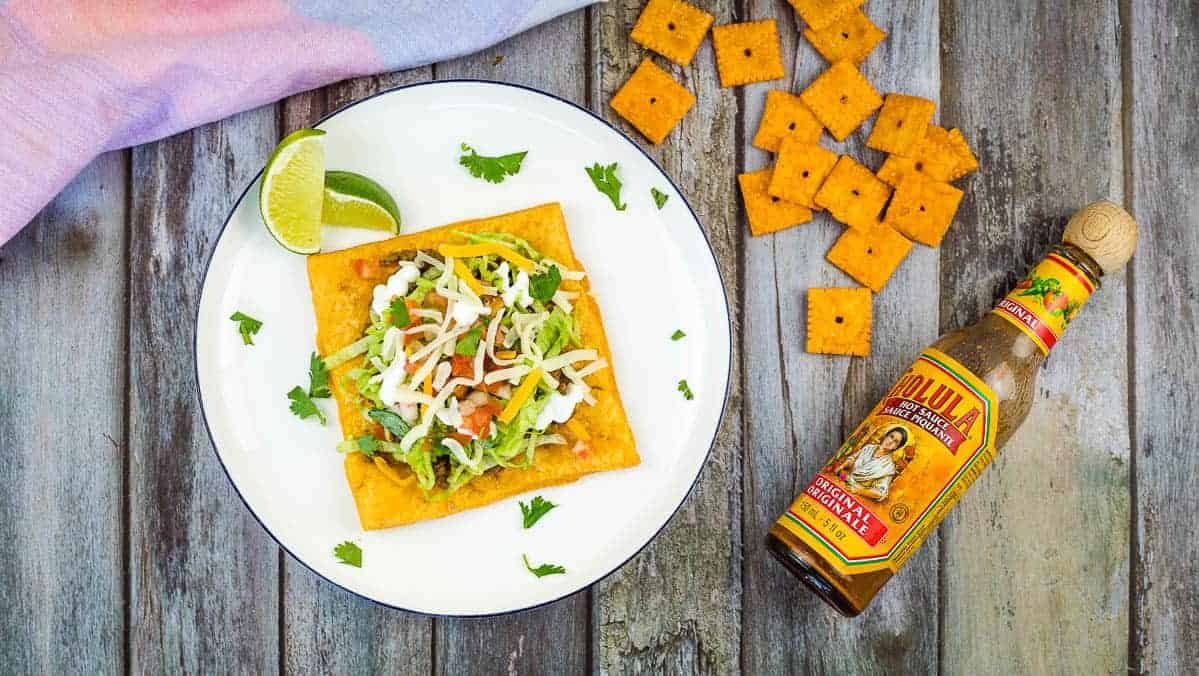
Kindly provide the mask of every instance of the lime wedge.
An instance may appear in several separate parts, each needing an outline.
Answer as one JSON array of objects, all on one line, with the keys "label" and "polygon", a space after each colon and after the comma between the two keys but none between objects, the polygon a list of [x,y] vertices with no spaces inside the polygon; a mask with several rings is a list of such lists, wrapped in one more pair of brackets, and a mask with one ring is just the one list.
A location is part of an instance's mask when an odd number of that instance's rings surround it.
[{"label": "lime wedge", "polygon": [[397,233],[400,228],[400,213],[394,200],[385,188],[371,179],[356,173],[345,171],[329,171],[325,174],[322,222],[327,225],[362,228]]},{"label": "lime wedge", "polygon": [[323,196],[325,151],[323,142],[324,130],[300,129],[285,137],[276,147],[267,163],[260,186],[259,205],[262,218],[272,236],[290,251],[302,254],[317,253],[320,249],[320,231]]}]

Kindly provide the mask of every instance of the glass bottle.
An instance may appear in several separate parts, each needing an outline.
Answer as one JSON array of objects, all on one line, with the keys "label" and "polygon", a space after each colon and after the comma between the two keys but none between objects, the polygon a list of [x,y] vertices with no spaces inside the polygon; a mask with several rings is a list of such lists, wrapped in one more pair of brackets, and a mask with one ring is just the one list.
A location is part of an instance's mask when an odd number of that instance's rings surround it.
[{"label": "glass bottle", "polygon": [[847,617],[859,614],[939,523],[1025,419],[1034,401],[1036,379],[1045,357],[1092,292],[1099,287],[1101,275],[1121,269],[1135,250],[1138,226],[1128,212],[1109,202],[1096,202],[1077,212],[1068,222],[1061,244],[1053,246],[1042,261],[979,322],[943,335],[916,360],[771,528],[767,537],[767,550],[814,592]]}]

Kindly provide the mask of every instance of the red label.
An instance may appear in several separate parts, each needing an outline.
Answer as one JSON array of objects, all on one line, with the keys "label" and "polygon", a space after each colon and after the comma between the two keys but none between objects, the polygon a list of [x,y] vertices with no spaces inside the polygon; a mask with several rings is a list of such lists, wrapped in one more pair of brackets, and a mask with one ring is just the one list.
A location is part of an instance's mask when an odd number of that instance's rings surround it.
[{"label": "red label", "polygon": [[847,493],[830,481],[818,474],[804,492],[842,521],[869,546],[876,546],[887,532],[887,527],[882,521],[853,496]]},{"label": "red label", "polygon": [[1006,297],[1001,299],[993,311],[1017,322],[1037,337],[1046,349],[1052,349],[1057,341],[1057,336],[1047,323],[1040,320],[1036,314],[1023,305]]}]

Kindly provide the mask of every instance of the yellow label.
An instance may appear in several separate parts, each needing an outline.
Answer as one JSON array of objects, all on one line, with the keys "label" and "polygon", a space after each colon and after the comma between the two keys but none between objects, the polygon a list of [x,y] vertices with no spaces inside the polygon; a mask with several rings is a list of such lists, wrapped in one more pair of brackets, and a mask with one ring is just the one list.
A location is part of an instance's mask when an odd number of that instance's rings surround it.
[{"label": "yellow label", "polygon": [[931,347],[911,366],[822,469],[778,523],[806,543],[844,576],[884,569],[898,570],[993,458],[998,403],[992,390],[955,360]]},{"label": "yellow label", "polygon": [[1080,268],[1063,256],[1051,252],[1010,292],[996,306],[991,312],[1010,322],[1029,336],[1044,354],[1048,354],[1081,307],[1094,291],[1094,285]]}]

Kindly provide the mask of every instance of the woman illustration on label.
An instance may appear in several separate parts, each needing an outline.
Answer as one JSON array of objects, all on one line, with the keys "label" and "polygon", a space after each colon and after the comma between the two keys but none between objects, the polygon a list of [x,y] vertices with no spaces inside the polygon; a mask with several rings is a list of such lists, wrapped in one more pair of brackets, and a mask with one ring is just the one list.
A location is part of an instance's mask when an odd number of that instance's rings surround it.
[{"label": "woman illustration on label", "polygon": [[893,457],[896,451],[907,445],[908,433],[903,426],[893,426],[888,429],[877,443],[865,444],[855,453],[847,457],[834,469],[834,473],[845,482],[848,492],[865,496],[879,502],[886,499],[893,479],[900,471]]}]

